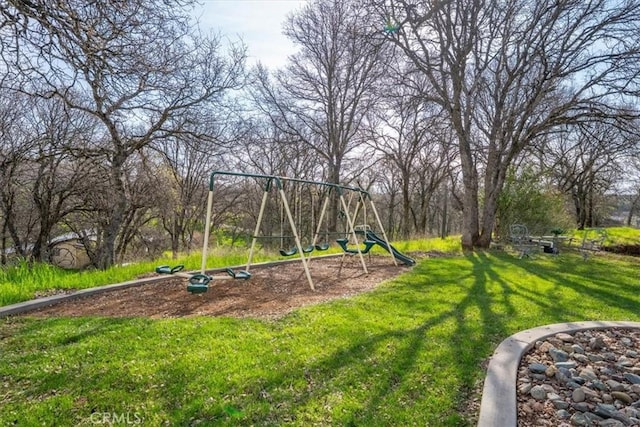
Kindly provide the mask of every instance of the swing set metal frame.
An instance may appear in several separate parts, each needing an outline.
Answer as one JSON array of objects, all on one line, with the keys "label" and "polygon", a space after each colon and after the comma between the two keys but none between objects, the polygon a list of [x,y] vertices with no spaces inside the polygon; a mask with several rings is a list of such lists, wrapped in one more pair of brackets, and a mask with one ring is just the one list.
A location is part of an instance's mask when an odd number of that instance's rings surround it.
[{"label": "swing set metal frame", "polygon": [[[366,209],[365,202],[369,202],[379,228],[382,232],[385,243],[390,246],[388,238],[372,199],[369,193],[361,188],[351,187],[332,183],[271,175],[258,174],[216,170],[211,173],[209,182],[201,263],[200,271],[194,275],[181,272],[182,266],[173,267],[163,266],[156,268],[156,272],[184,277],[189,280],[188,291],[194,293],[201,293],[206,292],[210,281],[226,279],[247,279],[251,277],[250,269],[252,265],[257,241],[264,236],[259,235],[270,191],[275,187],[280,197],[295,243],[295,254],[299,255],[310,288],[315,291],[315,287],[309,268],[312,252],[303,247],[284,188],[283,183],[288,182],[313,185],[327,188],[312,243],[309,247],[324,251],[328,247],[327,242],[320,243],[319,239],[322,233],[322,226],[328,207],[332,192],[337,194],[347,225],[346,235],[356,244],[354,249],[346,249],[347,241],[338,242],[344,251],[344,255],[350,254],[358,256],[364,272],[368,274],[367,266],[363,255],[370,249],[370,245],[361,250],[357,231],[354,222],[358,215],[361,204]],[[252,238],[248,259],[244,270],[235,271],[230,268],[226,269],[228,276],[208,276],[206,272],[207,268],[206,264],[212,223],[215,183],[218,176],[230,176],[259,179],[265,180],[264,188],[258,216]],[[352,216],[344,195],[348,191],[358,195],[358,201]],[[396,266],[396,259],[392,257]]]}]

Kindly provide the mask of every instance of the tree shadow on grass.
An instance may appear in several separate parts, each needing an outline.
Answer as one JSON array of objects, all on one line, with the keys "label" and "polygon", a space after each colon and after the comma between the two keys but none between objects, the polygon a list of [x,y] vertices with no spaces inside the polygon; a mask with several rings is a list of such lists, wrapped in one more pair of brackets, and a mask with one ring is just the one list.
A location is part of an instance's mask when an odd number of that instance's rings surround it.
[{"label": "tree shadow on grass", "polygon": [[[502,339],[511,333],[504,321],[518,313],[510,301],[512,288],[493,267],[492,261],[485,253],[475,253],[459,259],[451,267],[469,267],[467,271],[460,271],[460,277],[452,279],[447,262],[434,272],[429,263],[420,264],[411,275],[397,280],[391,286],[379,291],[375,303],[394,308],[391,317],[403,319],[380,333],[362,333],[363,313],[350,306],[342,307],[346,312],[333,322],[346,321],[354,330],[354,336],[348,345],[334,345],[328,332],[312,339],[326,340],[327,347],[334,349],[314,358],[301,359],[293,363],[282,363],[287,369],[277,369],[267,378],[255,379],[241,391],[248,396],[228,396],[227,407],[232,407],[241,414],[235,421],[223,407],[204,409],[196,405],[173,420],[180,423],[199,417],[236,424],[249,423],[279,424],[288,421],[297,423],[328,422],[344,425],[399,424],[414,422],[430,425],[467,425],[469,421],[459,414],[462,403],[483,375],[482,362]],[[251,411],[257,396],[267,396],[269,411]],[[333,396],[341,393],[343,402],[337,401],[338,409],[330,408]],[[432,304],[431,299],[443,295],[449,303]],[[184,375],[167,366],[166,376]],[[350,398],[354,400],[350,405],[344,402]]]},{"label": "tree shadow on grass", "polygon": [[[539,296],[555,302],[553,313],[558,321],[609,320],[620,320],[639,319],[637,314],[640,310],[640,285],[635,281],[622,282],[625,279],[616,274],[615,264],[601,260],[585,262],[581,257],[574,255],[566,255],[560,259],[556,259],[556,264],[550,267],[544,266],[536,260],[518,260],[506,257],[504,259],[515,267],[542,280],[550,285],[545,295],[539,294]],[[598,319],[586,318],[590,312],[599,314],[598,305],[619,309],[623,317],[615,319]],[[520,289],[526,289],[526,284],[518,283]]]},{"label": "tree shadow on grass", "polygon": [[[141,333],[141,340],[126,344],[128,349],[113,356],[116,360],[89,359],[68,378],[68,394],[78,394],[94,383],[105,388],[101,366],[108,366],[112,389],[97,392],[123,395],[131,409],[154,406],[153,412],[140,414],[151,423],[169,421],[172,425],[207,424],[247,425],[317,424],[348,425],[467,425],[471,422],[460,412],[465,400],[484,375],[481,365],[503,339],[519,330],[557,321],[580,320],[586,311],[578,305],[571,313],[557,309],[568,304],[562,293],[569,289],[592,306],[595,301],[620,307],[624,316],[638,310],[637,289],[607,276],[604,264],[596,267],[597,275],[585,282],[576,274],[585,268],[569,259],[559,266],[540,261],[518,260],[508,255],[477,252],[460,257],[426,260],[408,273],[366,295],[298,310],[283,320],[269,321],[195,318],[175,321],[169,334],[164,332],[169,322],[147,320],[83,319],[46,324],[60,327],[55,339],[45,346],[48,352],[58,346],[62,355],[70,355],[90,337],[103,337],[93,343],[105,353],[114,328],[129,328],[128,339],[133,340],[136,328],[150,328],[150,333]],[[129,358],[144,358],[154,378],[138,379],[126,363]],[[36,334],[39,322],[25,323],[23,333]],[[86,419],[88,409],[97,402],[89,402],[77,412]],[[74,323],[81,327],[69,334]],[[529,286],[527,280],[537,282]]]}]

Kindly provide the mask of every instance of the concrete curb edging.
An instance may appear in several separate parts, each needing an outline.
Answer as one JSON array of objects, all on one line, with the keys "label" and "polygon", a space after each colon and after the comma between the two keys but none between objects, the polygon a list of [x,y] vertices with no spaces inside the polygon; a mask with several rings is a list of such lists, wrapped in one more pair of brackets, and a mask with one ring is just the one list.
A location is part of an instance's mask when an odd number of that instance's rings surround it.
[{"label": "concrete curb edging", "polygon": [[[105,292],[143,285],[156,283],[172,279],[176,279],[176,276],[168,275],[159,275],[159,276],[107,285],[84,289],[70,293],[51,296],[0,307],[0,318],[21,314],[30,311],[56,304],[60,302],[89,296]],[[300,262],[299,258],[294,259],[274,261],[252,264],[253,267],[271,266],[290,263]],[[206,274],[212,274],[225,272],[227,268],[218,268],[206,270]],[[342,256],[342,254],[331,254],[313,257],[312,259],[324,258]],[[243,269],[245,265],[229,267],[233,269]],[[188,274],[196,273],[196,271],[187,272]]]},{"label": "concrete curb edging", "polygon": [[562,332],[569,333],[584,330],[591,330],[615,328],[627,328],[640,329],[640,322],[622,321],[587,321],[583,322],[561,323],[548,325],[521,331],[505,339],[497,348],[491,357],[488,367],[483,389],[478,423],[477,427],[517,427],[517,412],[516,387],[518,366],[523,355],[534,346],[535,342]]}]

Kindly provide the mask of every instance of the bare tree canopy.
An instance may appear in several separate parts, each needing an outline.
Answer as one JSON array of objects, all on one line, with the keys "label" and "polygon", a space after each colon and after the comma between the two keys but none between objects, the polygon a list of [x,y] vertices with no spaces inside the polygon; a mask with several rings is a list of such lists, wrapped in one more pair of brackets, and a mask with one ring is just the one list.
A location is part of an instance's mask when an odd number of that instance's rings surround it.
[{"label": "bare tree canopy", "polygon": [[[639,56],[640,1],[521,0],[500,2],[453,0],[437,2],[382,1],[370,0],[367,4],[382,22],[389,21],[396,23],[396,31],[387,31],[387,39],[396,45],[429,81],[430,91],[424,94],[424,102],[434,102],[443,108],[457,137],[463,174],[464,197],[463,244],[465,248],[486,247],[490,242],[495,220],[497,198],[503,186],[508,168],[524,148],[543,135],[562,125],[612,118],[631,118],[635,114],[620,102],[635,83],[631,80],[637,67]],[[480,191],[483,191],[482,216],[479,209]]]},{"label": "bare tree canopy", "polygon": [[241,45],[231,45],[227,53],[222,52],[220,37],[199,35],[191,29],[185,7],[192,2],[148,1],[118,1],[90,2],[81,0],[57,1],[7,1],[1,12],[2,57],[6,68],[4,84],[16,90],[34,95],[60,98],[68,108],[92,116],[102,126],[93,136],[92,144],[81,148],[68,147],[78,155],[100,158],[104,164],[111,204],[101,232],[103,245],[100,249],[97,264],[104,269],[115,261],[116,245],[133,194],[126,178],[127,160],[145,147],[163,139],[186,133],[200,136],[207,110],[214,108],[228,92],[244,85],[245,48]]},{"label": "bare tree canopy", "polygon": [[[318,156],[325,171],[324,179],[331,182],[341,183],[350,154],[364,142],[363,125],[368,112],[374,107],[379,97],[378,86],[381,76],[385,71],[383,65],[388,49],[379,39],[369,37],[366,11],[358,1],[319,0],[309,4],[298,13],[290,16],[283,31],[300,49],[290,57],[290,63],[285,69],[275,73],[275,82],[270,82],[265,70],[260,70],[259,103],[262,109],[280,131],[289,134],[291,138]],[[331,227],[335,228],[337,205],[336,199],[332,211]]]}]

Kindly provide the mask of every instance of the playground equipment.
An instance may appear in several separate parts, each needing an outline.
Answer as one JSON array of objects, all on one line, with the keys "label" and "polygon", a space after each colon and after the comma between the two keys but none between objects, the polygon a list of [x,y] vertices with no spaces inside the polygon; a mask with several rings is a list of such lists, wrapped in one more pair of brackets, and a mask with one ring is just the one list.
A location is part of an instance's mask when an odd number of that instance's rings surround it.
[{"label": "playground equipment", "polygon": [[524,257],[530,257],[533,252],[538,248],[538,244],[533,241],[526,226],[522,224],[512,224],[509,229],[510,231],[510,242],[514,250],[518,251],[518,256],[521,260]]},{"label": "playground equipment", "polygon": [[585,229],[580,247],[578,247],[578,250],[581,254],[584,260],[588,260],[589,256],[592,254],[602,251],[605,242],[607,238],[607,233],[605,229],[601,228],[597,228],[593,229]]},{"label": "playground equipment", "polygon": [[[200,271],[195,274],[182,273],[183,266],[159,266],[155,272],[188,278],[187,290],[192,293],[203,293],[207,291],[212,280],[245,279],[251,278],[250,270],[258,240],[267,236],[261,236],[260,233],[269,196],[274,188],[279,196],[282,209],[281,217],[286,217],[289,229],[295,245],[290,249],[280,248],[281,256],[291,256],[298,255],[303,266],[304,272],[311,289],[315,290],[314,284],[309,268],[309,261],[314,251],[323,251],[329,248],[328,241],[321,242],[322,226],[331,196],[335,195],[338,199],[346,222],[346,231],[341,235],[350,237],[337,239],[337,243],[342,247],[344,253],[358,256],[364,272],[369,273],[363,255],[369,252],[372,246],[378,244],[392,254],[395,265],[397,260],[412,266],[416,261],[399,253],[389,242],[370,194],[364,189],[323,182],[268,175],[222,171],[213,171],[210,177],[205,220],[205,229]],[[258,215],[251,241],[248,259],[244,270],[235,271],[229,268],[225,270],[227,275],[211,276],[206,274],[206,264],[212,218],[216,177],[227,176],[258,179],[264,181],[263,192]],[[326,189],[324,199],[313,238],[309,245],[303,246],[296,223],[285,192],[283,183],[291,183],[299,185],[311,185]],[[381,238],[367,227],[355,229],[354,221],[362,208],[366,220],[366,209],[367,201],[373,213],[377,224],[382,233]],[[345,192],[351,192],[351,197],[358,196],[358,202],[352,215],[344,196]],[[359,236],[363,238],[364,248],[361,250]],[[347,247],[349,240],[355,244],[354,248]],[[299,219],[302,211],[298,208],[296,213]]]}]

